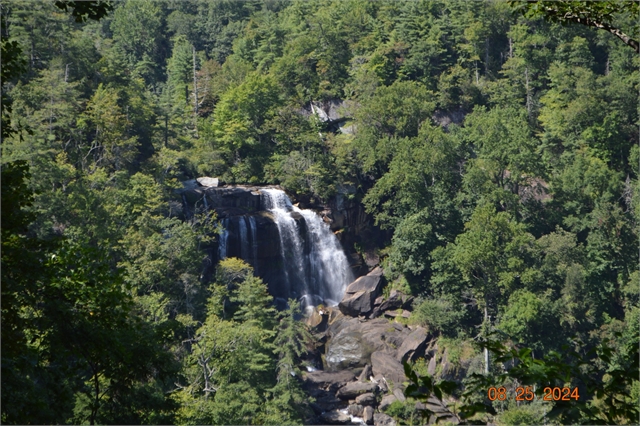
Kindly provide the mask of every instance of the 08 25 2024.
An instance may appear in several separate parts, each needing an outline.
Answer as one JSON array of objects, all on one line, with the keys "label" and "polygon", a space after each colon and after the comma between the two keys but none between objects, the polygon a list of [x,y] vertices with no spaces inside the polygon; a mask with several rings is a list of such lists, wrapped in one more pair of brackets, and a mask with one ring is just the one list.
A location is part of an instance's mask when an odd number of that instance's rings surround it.
[{"label": "08 25 2024", "polygon": [[[564,401],[579,400],[579,393],[577,387],[545,387],[543,390],[543,401]],[[515,387],[515,395],[511,396],[517,401],[532,401],[537,397],[530,386],[525,387]],[[488,400],[493,401],[498,400],[502,401],[510,399],[506,387],[490,387],[487,392]]]}]

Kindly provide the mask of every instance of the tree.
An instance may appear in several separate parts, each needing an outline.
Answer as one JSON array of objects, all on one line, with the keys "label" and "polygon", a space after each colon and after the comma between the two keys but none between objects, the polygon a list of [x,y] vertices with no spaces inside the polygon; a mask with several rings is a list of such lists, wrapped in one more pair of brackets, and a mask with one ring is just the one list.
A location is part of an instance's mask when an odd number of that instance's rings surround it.
[{"label": "tree", "polygon": [[[468,286],[462,296],[474,301],[483,312],[483,335],[491,328],[490,314],[495,316],[510,294],[520,285],[527,286],[535,276],[529,268],[533,237],[525,231],[525,226],[516,222],[505,212],[496,213],[491,205],[481,205],[474,212],[470,221],[465,224],[465,231],[456,238],[455,243],[451,243],[444,249]],[[488,352],[485,351],[485,372],[488,373]]]},{"label": "tree", "polygon": [[604,30],[612,34],[640,54],[640,43],[626,34],[614,23],[617,14],[627,14],[631,17],[637,18],[640,9],[638,3],[633,1],[606,1],[598,2],[567,0],[556,1],[540,0],[527,0],[527,2],[511,1],[512,5],[517,7],[527,17],[543,15],[547,20],[565,23],[572,22]]},{"label": "tree", "polygon": [[278,357],[277,368],[277,383],[270,391],[271,396],[264,407],[263,424],[298,424],[302,423],[309,410],[308,405],[308,397],[301,388],[299,379],[301,373],[298,367],[301,355],[306,354],[307,346],[314,340],[304,324],[299,318],[301,314],[298,301],[290,299],[286,310],[280,313],[280,322],[274,342],[275,347],[274,351]]}]

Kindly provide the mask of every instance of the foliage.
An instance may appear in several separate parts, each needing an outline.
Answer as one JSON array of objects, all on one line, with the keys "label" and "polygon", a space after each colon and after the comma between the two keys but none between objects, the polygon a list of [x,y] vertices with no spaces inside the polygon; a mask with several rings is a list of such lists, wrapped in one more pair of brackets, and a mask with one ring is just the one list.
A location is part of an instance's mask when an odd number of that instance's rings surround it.
[{"label": "foliage", "polygon": [[[264,282],[239,258],[213,263],[210,254],[222,224],[200,201],[186,209],[176,190],[186,181],[208,174],[232,184],[278,184],[303,199],[345,211],[342,243],[382,253],[386,276],[418,299],[411,320],[466,348],[496,332],[504,346],[488,358],[486,380],[502,380],[509,387],[528,377],[559,384],[570,373],[586,398],[572,408],[554,405],[560,422],[633,422],[632,398],[637,398],[640,385],[621,376],[624,369],[632,370],[638,319],[638,91],[637,22],[638,2],[530,1],[497,2],[427,1],[226,1],[24,2],[2,3],[2,423],[141,423],[298,424],[309,420],[308,398],[301,389],[299,368],[309,338],[293,301],[285,312],[276,312]],[[465,402],[483,410],[466,421],[529,422],[539,419],[538,407],[491,404],[467,393]],[[457,396],[479,384],[470,377],[484,362],[480,356],[456,366]],[[312,111],[334,105],[327,122]],[[512,352],[512,345],[526,345],[532,352]],[[438,383],[419,383],[435,394]]]}]

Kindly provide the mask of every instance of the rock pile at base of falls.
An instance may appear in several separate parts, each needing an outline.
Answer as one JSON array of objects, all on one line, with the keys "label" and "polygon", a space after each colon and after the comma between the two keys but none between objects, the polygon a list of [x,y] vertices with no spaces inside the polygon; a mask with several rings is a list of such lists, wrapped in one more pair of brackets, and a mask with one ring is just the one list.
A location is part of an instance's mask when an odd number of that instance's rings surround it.
[{"label": "rock pile at base of falls", "polygon": [[[437,342],[424,327],[405,325],[386,313],[410,309],[412,298],[393,289],[387,298],[380,296],[384,282],[383,270],[377,267],[367,275],[359,278],[349,285],[337,309],[328,307],[310,314],[306,320],[322,344],[321,348],[324,370],[304,374],[304,389],[316,401],[311,404],[315,417],[307,421],[312,424],[358,424],[394,426],[396,421],[384,412],[395,401],[406,402],[403,392],[406,380],[402,361],[413,361],[423,356],[428,364],[430,359],[435,361]],[[460,422],[458,417],[448,409],[445,403],[432,397],[426,404],[416,402],[416,409],[428,408],[434,413],[429,422],[446,421],[456,424]]]}]

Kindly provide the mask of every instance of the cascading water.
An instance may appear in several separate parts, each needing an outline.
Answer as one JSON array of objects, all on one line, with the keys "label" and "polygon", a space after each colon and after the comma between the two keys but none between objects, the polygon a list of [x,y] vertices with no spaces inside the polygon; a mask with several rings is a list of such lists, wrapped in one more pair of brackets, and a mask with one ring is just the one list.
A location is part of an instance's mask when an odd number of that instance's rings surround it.
[{"label": "cascading water", "polygon": [[255,217],[251,216],[249,218],[249,225],[251,238],[252,248],[252,263],[254,266],[254,270],[257,276],[259,274],[258,267],[258,246],[257,231],[257,227]]},{"label": "cascading water", "polygon": [[316,304],[318,299],[329,305],[335,305],[342,298],[344,290],[349,283],[353,280],[348,261],[337,239],[328,226],[316,213],[310,210],[303,210],[293,206],[289,198],[283,191],[275,189],[262,189],[264,207],[272,213],[279,232],[281,257],[283,261],[284,276],[289,294],[303,299],[306,305]]},{"label": "cascading water", "polygon": [[240,236],[240,251],[242,259],[250,259],[249,242],[247,236],[247,229],[245,219],[246,219],[243,215],[238,218],[238,225]]},{"label": "cascading water", "polygon": [[218,253],[218,259],[225,259],[227,256],[227,244],[229,233],[228,228],[229,224],[229,220],[226,218],[222,220],[222,229],[223,227],[222,233],[219,238]]}]

